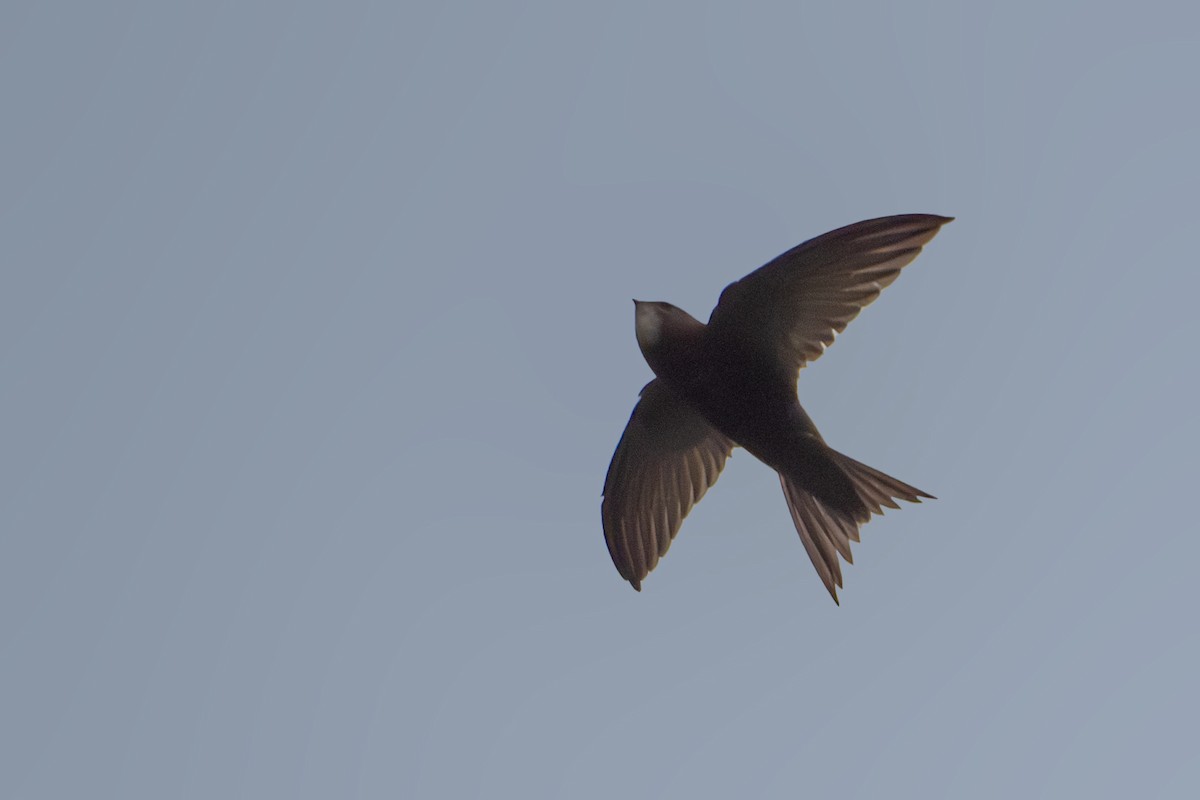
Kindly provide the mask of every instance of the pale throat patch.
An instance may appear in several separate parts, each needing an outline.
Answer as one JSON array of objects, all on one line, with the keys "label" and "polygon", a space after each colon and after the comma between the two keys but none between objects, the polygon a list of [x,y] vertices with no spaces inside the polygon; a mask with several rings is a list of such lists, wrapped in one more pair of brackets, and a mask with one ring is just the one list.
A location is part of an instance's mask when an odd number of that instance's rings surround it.
[{"label": "pale throat patch", "polygon": [[639,345],[643,348],[653,347],[661,337],[662,320],[660,314],[648,307],[643,306],[638,308],[635,318],[636,335]]}]

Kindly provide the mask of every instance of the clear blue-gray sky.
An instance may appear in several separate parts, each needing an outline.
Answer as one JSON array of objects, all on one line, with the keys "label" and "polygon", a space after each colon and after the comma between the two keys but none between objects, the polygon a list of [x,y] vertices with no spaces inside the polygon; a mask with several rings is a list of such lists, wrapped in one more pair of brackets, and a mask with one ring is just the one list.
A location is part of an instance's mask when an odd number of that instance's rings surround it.
[{"label": "clear blue-gray sky", "polygon": [[[1200,19],[1192,3],[710,3],[416,2],[63,3],[7,0],[0,20],[0,798],[1197,797],[1197,610],[1197,221]],[[909,211],[958,217],[800,380],[801,398],[831,445],[942,498],[878,518],[865,528],[836,608],[802,550],[774,475],[740,450],[638,595],[616,575],[603,543],[598,507],[606,465],[648,371],[635,345],[631,298],[669,300],[705,319],[723,286],[799,241],[859,219]]]}]

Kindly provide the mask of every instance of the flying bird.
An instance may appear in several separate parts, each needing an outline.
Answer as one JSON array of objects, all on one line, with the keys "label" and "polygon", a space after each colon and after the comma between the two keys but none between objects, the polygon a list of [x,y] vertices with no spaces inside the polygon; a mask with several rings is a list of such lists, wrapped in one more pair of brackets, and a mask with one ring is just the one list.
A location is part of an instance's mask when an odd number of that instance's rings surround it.
[{"label": "flying bird", "polygon": [[838,556],[852,564],[850,541],[860,542],[859,527],[885,507],[898,508],[897,499],[916,502],[933,496],[832,449],[798,401],[797,384],[800,368],[820,357],[840,332],[897,277],[951,217],[916,214],[873,219],[843,227],[798,245],[724,289],[706,325],[671,303],[635,301],[635,339],[656,377],[644,387],[613,456],[604,485],[601,515],[606,544],[618,573],[636,589],[666,553],[687,514],[716,481],[734,446],[742,447],[777,472],[792,519],[808,555],[835,603],[842,578]]}]

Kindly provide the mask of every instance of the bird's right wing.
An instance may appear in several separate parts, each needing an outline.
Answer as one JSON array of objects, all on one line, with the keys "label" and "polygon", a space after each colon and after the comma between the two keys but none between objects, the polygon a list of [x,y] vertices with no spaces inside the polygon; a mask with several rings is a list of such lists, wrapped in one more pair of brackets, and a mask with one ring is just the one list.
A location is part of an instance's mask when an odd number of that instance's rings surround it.
[{"label": "bird's right wing", "polygon": [[665,554],[689,511],[716,481],[734,444],[709,424],[699,413],[682,402],[656,378],[645,386],[615,452],[606,477],[602,506],[602,524],[610,555],[620,575],[640,591],[640,583]]},{"label": "bird's right wing", "polygon": [[830,232],[798,245],[725,289],[709,320],[709,336],[761,340],[775,358],[795,375],[807,363],[816,360],[865,306],[873,302],[951,218],[933,215],[913,214],[866,220]]}]

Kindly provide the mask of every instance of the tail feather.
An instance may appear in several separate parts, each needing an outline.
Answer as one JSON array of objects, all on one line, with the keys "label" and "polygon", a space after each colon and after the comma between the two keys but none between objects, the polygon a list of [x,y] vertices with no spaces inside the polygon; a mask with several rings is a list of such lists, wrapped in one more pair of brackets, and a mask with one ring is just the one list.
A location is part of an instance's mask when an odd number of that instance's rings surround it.
[{"label": "tail feather", "polygon": [[794,524],[800,535],[802,543],[810,559],[835,603],[839,603],[836,589],[842,586],[842,574],[837,555],[841,553],[848,563],[853,563],[848,542],[851,536],[857,541],[857,526],[849,517],[832,511],[814,495],[801,487],[794,481],[780,473],[780,479]]},{"label": "tail feather", "polygon": [[862,504],[860,509],[854,511],[835,508],[805,488],[806,475],[789,476],[779,472],[781,483],[793,520],[806,551],[828,591],[837,604],[837,588],[843,586],[838,554],[848,563],[853,563],[849,542],[860,542],[859,527],[870,519],[872,514],[883,514],[883,507],[900,508],[897,499],[920,503],[920,498],[935,499],[929,494],[835,451],[828,449],[829,460],[849,481]]},{"label": "tail feather", "polygon": [[[854,486],[860,498],[871,510],[872,514],[883,514],[882,506],[897,509],[901,507],[894,499],[900,499],[916,503],[922,502],[920,498],[935,499],[935,497],[882,472],[835,451],[830,450],[830,455]],[[860,520],[868,521],[869,517]]]}]

